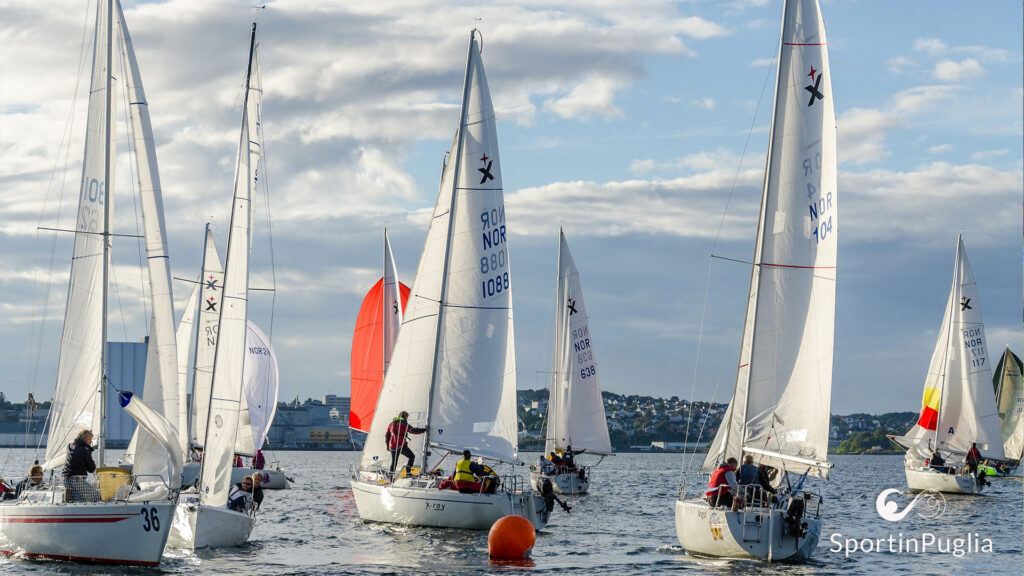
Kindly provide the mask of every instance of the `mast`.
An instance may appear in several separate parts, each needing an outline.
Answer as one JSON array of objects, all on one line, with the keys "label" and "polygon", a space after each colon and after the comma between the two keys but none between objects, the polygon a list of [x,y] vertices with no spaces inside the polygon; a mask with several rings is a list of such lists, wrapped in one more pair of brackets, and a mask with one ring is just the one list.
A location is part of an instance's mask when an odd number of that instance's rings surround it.
[{"label": "mast", "polygon": [[[388,261],[388,244],[387,229],[385,225],[384,234],[382,256],[382,271],[381,290],[379,308],[380,312],[381,328],[380,340],[381,344],[381,388],[383,388],[383,381],[388,364],[388,358],[386,358],[388,334],[386,328],[388,320],[387,314],[386,289],[386,281]],[[378,399],[380,394],[378,390]]]},{"label": "mast", "polygon": [[457,193],[459,186],[462,150],[465,134],[468,105],[468,99],[471,82],[472,51],[475,46],[475,28],[471,32],[471,40],[468,53],[463,95],[457,141],[453,152],[455,159],[448,219],[448,228],[446,238],[436,332],[433,355],[432,372],[426,407],[426,430],[424,434],[424,441],[423,466],[427,466],[430,453],[430,422],[431,408],[437,381],[439,364],[438,351],[441,339],[448,286],[448,275],[450,266],[451,244],[451,236],[455,218],[455,210],[457,202]]},{"label": "mast", "polygon": [[547,413],[547,438],[551,443],[550,451],[545,445],[545,452],[557,450],[557,440],[555,436],[555,419],[559,413],[557,407],[560,403],[558,399],[560,384],[559,374],[562,367],[561,359],[564,355],[562,334],[560,329],[564,324],[562,317],[565,305],[564,298],[564,293],[561,289],[563,280],[562,276],[561,259],[563,232],[561,226],[559,230],[557,253],[556,257],[555,324],[553,331],[553,352],[551,390],[549,394],[549,403]]},{"label": "mast", "polygon": [[101,400],[100,404],[99,463],[101,467],[105,465],[106,416],[107,347],[108,284],[111,234],[110,229],[110,189],[113,174],[111,137],[112,129],[112,58],[113,0],[107,0],[106,40],[105,101],[104,177],[105,181],[103,193],[104,206],[102,285],[102,308],[100,364],[100,392]]}]

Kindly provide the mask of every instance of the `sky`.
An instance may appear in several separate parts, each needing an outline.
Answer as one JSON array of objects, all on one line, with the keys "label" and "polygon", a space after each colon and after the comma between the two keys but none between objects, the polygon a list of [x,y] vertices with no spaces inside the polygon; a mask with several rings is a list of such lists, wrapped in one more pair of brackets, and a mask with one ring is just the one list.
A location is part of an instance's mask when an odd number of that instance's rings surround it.
[{"label": "sky", "polygon": [[[351,334],[362,296],[380,275],[383,228],[387,226],[401,280],[411,285],[437,193],[441,164],[457,125],[469,32],[476,26],[484,39],[482,56],[496,110],[510,245],[519,388],[544,388],[549,379],[558,229],[563,226],[580,273],[603,390],[727,402],[732,391],[750,267],[716,257],[751,260],[764,166],[781,14],[780,0],[539,0],[478,2],[406,0],[376,2],[275,0],[258,13],[266,184],[255,203],[251,287],[275,289],[253,293],[250,317],[271,335],[281,370],[280,399],[348,395]],[[948,0],[822,0],[838,129],[838,278],[832,413],[916,411],[950,287],[957,234],[962,232],[977,281],[990,355],[1022,348],[1022,201],[1024,197],[1024,17],[1020,1],[992,0],[983,5]],[[94,3],[77,1],[0,0],[0,337],[0,391],[14,400],[52,397],[72,244],[70,234],[39,231],[38,227],[68,227],[77,201],[84,134]],[[191,278],[199,272],[205,222],[225,246],[252,7],[232,0],[124,1],[153,121],[174,277]],[[139,340],[147,333],[141,246],[131,238],[116,241],[109,331],[113,340]],[[130,235],[141,225],[122,120],[115,207],[117,230]],[[191,286],[176,281],[173,291],[179,315]]]}]

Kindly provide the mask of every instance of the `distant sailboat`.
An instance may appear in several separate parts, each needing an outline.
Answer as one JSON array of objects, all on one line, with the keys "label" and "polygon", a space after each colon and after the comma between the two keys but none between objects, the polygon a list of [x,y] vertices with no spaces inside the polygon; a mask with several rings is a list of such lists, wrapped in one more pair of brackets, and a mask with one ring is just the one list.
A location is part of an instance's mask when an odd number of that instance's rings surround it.
[{"label": "distant sailboat", "polygon": [[[556,305],[553,354],[553,368],[547,413],[547,431],[544,454],[563,453],[570,447],[577,453],[584,450],[588,453],[604,456],[612,452],[589,323],[577,269],[562,230],[560,230],[556,284]],[[541,482],[546,479],[550,481],[555,492],[567,494],[580,494],[588,492],[591,479],[589,466],[576,465],[575,469],[556,468],[542,460],[531,469],[531,483],[536,491],[542,490]]]},{"label": "distant sailboat", "polygon": [[995,389],[997,408],[1003,440],[1004,455],[1008,461],[1002,466],[989,465],[984,468],[989,475],[1000,476],[1006,475],[1019,467],[1024,451],[1024,379],[1022,375],[1024,364],[1007,346],[994,372],[993,383]]},{"label": "distant sailboat", "polygon": [[[903,436],[890,437],[905,448],[905,471],[909,489],[913,491],[935,490],[939,492],[977,494],[984,488],[984,483],[961,466],[972,444],[976,443],[982,457],[994,460],[1004,460],[1003,443],[994,395],[990,392],[991,372],[976,282],[963,243],[962,236],[958,236],[953,281],[944,316],[925,382],[921,413],[916,424]],[[930,465],[935,450],[947,461],[942,471]]]},{"label": "distant sailboat", "polygon": [[255,517],[248,511],[228,509],[228,496],[232,483],[232,467],[240,414],[244,404],[243,388],[247,330],[250,246],[251,242],[251,198],[257,183],[258,165],[262,156],[260,75],[256,57],[255,22],[251,33],[231,215],[209,395],[209,402],[205,425],[200,421],[203,452],[197,493],[185,493],[176,511],[169,545],[180,548],[223,547],[238,546],[247,542],[255,523]]},{"label": "distant sailboat", "polygon": [[804,561],[817,549],[821,528],[821,496],[802,489],[806,476],[827,477],[832,466],[827,457],[833,361],[838,222],[835,120],[824,25],[817,0],[787,0],[784,4],[775,101],[741,350],[732,400],[700,471],[722,477],[719,468],[730,457],[742,462],[745,454],[781,472],[775,483],[783,481],[774,499],[758,486],[741,487],[746,506],[737,511],[710,505],[706,497],[689,498],[682,494],[675,504],[677,536],[686,553],[702,556],[757,559],[771,561]]},{"label": "distant sailboat", "polygon": [[[546,524],[550,510],[541,496],[523,490],[522,480],[514,473],[502,477],[500,489],[465,492],[444,488],[451,483],[440,468],[452,471],[465,448],[475,456],[506,465],[518,465],[515,364],[512,301],[502,183],[494,115],[475,30],[471,34],[459,126],[448,163],[443,170],[439,194],[406,311],[358,468],[352,472],[351,485],[360,516],[363,520],[450,528],[487,529],[501,517],[513,514],[524,516],[538,529]],[[391,456],[384,441],[390,422],[402,411],[409,412],[409,425],[428,429],[423,435],[409,436],[409,443],[423,472],[392,477],[389,471]]]},{"label": "distant sailboat", "polygon": [[355,448],[361,450],[370,427],[386,371],[390,361],[410,292],[409,287],[399,282],[393,255],[386,229],[384,233],[383,277],[373,285],[364,298],[357,317],[352,342],[350,366],[351,380],[351,399],[349,421],[350,437]]},{"label": "distant sailboat", "polygon": [[[75,240],[44,468],[52,470],[64,465],[69,445],[84,428],[93,431],[98,445],[98,492],[91,484],[63,486],[59,475],[49,475],[44,490],[22,492],[21,499],[0,503],[0,554],[107,564],[157,566],[160,562],[178,496],[182,466],[179,432],[169,415],[176,420],[178,403],[174,370],[177,362],[169,265],[161,190],[147,101],[121,6],[116,0],[97,2],[93,62],[81,187],[75,229]],[[145,403],[128,392],[119,393],[121,404],[138,423],[141,432],[133,479],[120,469],[105,469],[105,396],[108,392],[107,339],[109,266],[113,233],[112,214],[116,144],[115,76],[125,80],[143,218],[152,304],[145,382]],[[113,71],[119,59],[122,73]],[[121,48],[115,48],[115,31]]]}]

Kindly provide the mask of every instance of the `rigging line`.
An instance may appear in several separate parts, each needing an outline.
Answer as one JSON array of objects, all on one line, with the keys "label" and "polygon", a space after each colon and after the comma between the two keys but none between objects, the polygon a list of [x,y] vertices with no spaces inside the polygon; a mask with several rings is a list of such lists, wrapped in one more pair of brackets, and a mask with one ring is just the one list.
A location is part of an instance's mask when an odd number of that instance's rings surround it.
[{"label": "rigging line", "polygon": [[[760,97],[752,119],[737,168],[730,189],[725,208],[717,230],[713,244],[712,253],[717,247],[728,211],[735,192],[736,186],[743,164],[743,159],[746,155],[759,111],[761,103],[763,102],[765,93],[773,75],[772,73],[777,63],[773,56],[772,63],[768,68]],[[772,46],[776,46],[775,41]]]},{"label": "rigging line", "polygon": [[[259,121],[257,125],[258,137],[260,144],[260,156],[263,162],[264,173],[263,186],[264,198],[266,209],[266,222],[268,238],[272,283],[272,287],[269,291],[273,292],[271,307],[270,324],[268,338],[273,342],[273,335],[276,307],[276,263],[273,244],[273,237],[270,198],[269,193],[270,187],[270,170],[264,140],[262,116],[263,110],[263,100],[261,95],[259,108]],[[262,95],[262,72],[260,61],[259,44],[255,53],[258,86],[260,94]],[[265,5],[257,9],[257,15],[265,6]]]},{"label": "rigging line", "polygon": [[67,232],[72,233],[86,235],[94,235],[114,237],[135,238],[141,238],[144,236],[128,234],[121,234],[101,232],[95,232],[56,227],[49,227],[37,226],[37,231]]}]

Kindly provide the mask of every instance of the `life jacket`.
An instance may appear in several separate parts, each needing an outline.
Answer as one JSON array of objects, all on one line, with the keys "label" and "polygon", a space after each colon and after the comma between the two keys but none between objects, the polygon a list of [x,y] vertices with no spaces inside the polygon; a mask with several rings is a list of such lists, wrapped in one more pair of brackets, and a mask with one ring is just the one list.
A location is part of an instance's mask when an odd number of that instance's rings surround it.
[{"label": "life jacket", "polygon": [[471,461],[472,460],[464,459],[456,463],[456,471],[453,478],[454,482],[467,482],[471,483],[476,482],[476,478],[470,469]]},{"label": "life jacket", "polygon": [[712,473],[708,488],[706,491],[706,496],[713,497],[720,494],[730,493],[730,488],[725,475],[732,470],[727,464],[723,464]]},{"label": "life jacket", "polygon": [[405,444],[408,431],[408,425],[406,421],[399,417],[393,419],[386,432],[386,444],[388,450],[397,450],[402,448]]}]

